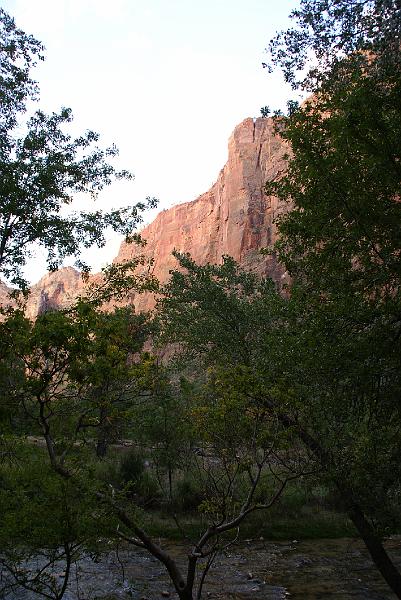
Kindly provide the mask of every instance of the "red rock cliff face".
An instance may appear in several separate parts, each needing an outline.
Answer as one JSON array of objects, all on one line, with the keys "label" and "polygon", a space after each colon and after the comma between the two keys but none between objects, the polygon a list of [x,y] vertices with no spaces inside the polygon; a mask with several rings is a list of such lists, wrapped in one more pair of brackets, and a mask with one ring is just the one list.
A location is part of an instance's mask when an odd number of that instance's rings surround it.
[{"label": "red rock cliff face", "polygon": [[[266,197],[263,191],[265,182],[280,177],[286,168],[285,155],[289,150],[281,138],[275,135],[271,119],[256,119],[248,118],[236,127],[228,142],[228,160],[211,189],[193,201],[175,206],[160,213],[153,222],[142,231],[142,237],[148,242],[145,248],[122,243],[119,253],[114,262],[129,260],[140,253],[153,260],[153,273],[162,284],[168,279],[170,270],[178,266],[172,254],[173,249],[190,253],[194,260],[200,264],[211,263],[220,264],[223,255],[230,255],[245,268],[274,278],[279,285],[286,279],[282,269],[273,257],[263,257],[259,250],[276,242],[277,232],[274,220],[283,211],[288,210],[288,206],[281,206],[276,197]],[[84,288],[79,272],[68,266],[55,273],[45,275],[32,289],[27,308],[28,316],[32,318],[47,309],[67,306]],[[137,309],[145,310],[154,307],[154,299],[149,293],[135,297],[134,303]],[[95,275],[92,280],[100,277]]]},{"label": "red rock cliff face", "polygon": [[83,290],[84,284],[79,271],[71,267],[65,267],[55,272],[47,274],[37,283],[31,287],[30,294],[27,302],[26,313],[27,317],[31,319],[48,310],[68,307]]},{"label": "red rock cliff face", "polygon": [[[35,319],[37,315],[52,309],[58,309],[65,308],[72,304],[77,296],[84,290],[84,284],[80,272],[71,267],[65,267],[53,273],[48,273],[30,288],[30,293],[26,302],[26,308],[25,313],[28,318]],[[16,307],[16,302],[8,296],[12,290],[5,285],[4,283],[0,282],[0,306],[11,306]]]},{"label": "red rock cliff face", "polygon": [[[271,276],[280,284],[284,276],[283,270],[272,257],[263,257],[258,250],[274,243],[278,237],[274,220],[281,211],[289,209],[279,204],[277,198],[265,196],[263,189],[265,182],[279,177],[286,167],[285,153],[289,151],[282,139],[274,134],[272,120],[260,118],[255,119],[248,118],[235,128],[228,145],[228,160],[211,189],[194,201],[175,206],[160,213],[153,222],[143,230],[142,236],[147,242],[145,249],[140,251],[154,260],[153,274],[163,283],[167,280],[171,269],[176,268],[177,264],[171,253],[175,249],[182,252],[189,252],[194,260],[200,264],[221,262],[223,255],[230,255],[245,268],[254,270],[260,274]],[[139,252],[136,247],[123,243],[115,261],[129,260]],[[134,301],[138,309],[147,309],[154,305],[151,297],[144,295]]]},{"label": "red rock cliff face", "polygon": [[[0,306],[4,307],[7,306],[15,306],[15,302],[14,301],[10,299],[9,294],[11,291],[11,289],[7,287],[7,285],[0,281]],[[1,315],[0,318],[1,320]]]}]

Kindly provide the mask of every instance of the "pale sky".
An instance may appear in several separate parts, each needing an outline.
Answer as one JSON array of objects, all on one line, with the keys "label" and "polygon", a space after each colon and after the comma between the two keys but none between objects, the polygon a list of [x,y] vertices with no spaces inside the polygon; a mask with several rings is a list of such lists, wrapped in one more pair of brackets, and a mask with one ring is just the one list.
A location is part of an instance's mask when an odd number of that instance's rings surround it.
[{"label": "pale sky", "polygon": [[[104,146],[113,142],[121,149],[118,165],[134,172],[135,180],[129,183],[115,184],[98,198],[97,205],[114,208],[142,200],[149,195],[160,199],[158,210],[196,198],[213,184],[227,159],[227,141],[234,127],[245,118],[260,116],[260,107],[266,105],[281,109],[292,94],[278,74],[269,75],[260,64],[267,59],[264,49],[275,32],[289,25],[288,14],[300,3],[294,0],[140,0],[0,0],[0,5],[16,19],[17,26],[43,42],[46,48],[46,61],[33,71],[41,89],[40,107],[47,111],[56,111],[62,106],[72,107],[75,118],[76,134],[89,128],[99,132]],[[106,249],[95,249],[84,255],[95,271],[116,255],[121,241],[111,235]],[[43,256],[29,263],[28,277],[34,282],[44,273]],[[145,216],[146,223],[153,219],[154,213]]]}]

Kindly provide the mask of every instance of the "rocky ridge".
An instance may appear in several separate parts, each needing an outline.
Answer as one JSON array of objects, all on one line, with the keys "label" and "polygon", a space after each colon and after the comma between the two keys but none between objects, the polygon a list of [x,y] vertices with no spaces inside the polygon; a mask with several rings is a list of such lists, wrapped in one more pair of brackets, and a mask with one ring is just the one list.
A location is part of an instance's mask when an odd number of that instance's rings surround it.
[{"label": "rocky ridge", "polygon": [[[287,145],[274,131],[273,120],[262,118],[247,118],[236,127],[228,142],[228,160],[211,189],[193,201],[177,205],[159,213],[153,222],[144,228],[141,234],[148,244],[143,248],[123,242],[114,262],[123,262],[142,254],[153,260],[152,273],[162,284],[168,279],[170,270],[178,266],[172,254],[173,250],[190,253],[193,259],[200,264],[210,263],[220,264],[223,255],[231,256],[246,269],[270,276],[281,286],[286,276],[274,256],[261,256],[260,249],[271,245],[278,239],[275,218],[282,212],[289,209],[275,197],[265,196],[263,189],[265,182],[279,178],[286,168]],[[59,308],[67,306],[83,291],[84,285],[78,271],[69,266],[46,275],[32,287],[27,306],[27,314],[31,318],[50,308]],[[154,297],[148,293],[135,296],[133,302],[137,310],[145,310],[154,307]]]}]

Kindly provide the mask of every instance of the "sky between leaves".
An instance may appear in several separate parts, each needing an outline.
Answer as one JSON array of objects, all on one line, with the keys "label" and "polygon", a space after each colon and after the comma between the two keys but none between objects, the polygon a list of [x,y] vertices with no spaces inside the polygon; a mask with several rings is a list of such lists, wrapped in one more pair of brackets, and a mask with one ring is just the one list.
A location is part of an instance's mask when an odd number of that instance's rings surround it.
[{"label": "sky between leaves", "polygon": [[[134,182],[116,184],[102,194],[97,203],[104,207],[117,207],[143,200],[148,195],[159,197],[159,209],[196,198],[213,184],[227,157],[227,140],[235,126],[245,118],[260,116],[260,107],[266,105],[281,109],[292,94],[278,74],[269,75],[260,64],[267,59],[264,49],[275,32],[288,26],[288,15],[299,3],[295,0],[102,0],[1,0],[0,5],[16,19],[17,26],[43,42],[46,48],[46,61],[35,70],[35,78],[40,82],[41,94],[40,107],[49,112],[63,106],[71,106],[75,116],[74,126],[76,134],[88,128],[100,132],[103,144],[116,143],[120,150],[119,165],[136,173]],[[109,236],[106,248],[89,250],[84,256],[96,272],[116,255],[121,240],[113,234]],[[35,260],[29,262],[27,277],[33,282],[45,273],[44,255],[39,252]],[[146,223],[155,218],[153,213],[145,216]],[[76,203],[82,209],[84,202],[80,197]]]}]

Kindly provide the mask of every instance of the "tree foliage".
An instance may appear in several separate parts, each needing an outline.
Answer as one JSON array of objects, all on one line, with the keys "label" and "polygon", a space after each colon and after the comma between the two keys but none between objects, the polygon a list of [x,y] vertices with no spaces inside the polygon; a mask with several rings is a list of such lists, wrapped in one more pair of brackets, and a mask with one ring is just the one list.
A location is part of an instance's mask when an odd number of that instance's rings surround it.
[{"label": "tree foliage", "polygon": [[294,10],[290,16],[295,22],[295,26],[279,33],[270,42],[268,47],[269,62],[263,64],[271,70],[276,67],[281,68],[286,81],[290,82],[294,88],[301,87],[312,92],[326,82],[333,83],[338,65],[351,56],[367,57],[376,55],[381,66],[391,63],[399,67],[400,61],[399,47],[401,36],[401,8],[399,0],[301,0],[299,8]]},{"label": "tree foliage", "polygon": [[310,293],[356,294],[361,301],[369,297],[372,302],[396,301],[399,291],[400,205],[399,201],[401,174],[399,166],[401,148],[399,143],[401,127],[399,106],[401,98],[401,72],[393,72],[383,81],[368,73],[358,65],[349,72],[345,64],[343,81],[330,92],[325,92],[287,119],[282,134],[292,144],[293,156],[285,177],[279,182],[268,182],[267,191],[294,205],[292,210],[279,221],[281,240],[278,245],[281,259],[291,274],[305,283],[310,282]]},{"label": "tree foliage", "polygon": [[[401,446],[399,405],[400,381],[399,376],[400,272],[399,267],[400,241],[400,92],[401,76],[400,47],[401,9],[399,1],[329,0],[324,2],[304,1],[293,15],[298,27],[279,34],[270,44],[273,62],[296,87],[301,85],[315,94],[300,108],[278,122],[281,134],[293,147],[288,171],[281,180],[267,183],[266,191],[288,201],[293,210],[279,219],[278,227],[281,237],[276,249],[293,279],[292,301],[298,302],[298,326],[293,322],[299,348],[300,381],[304,386],[311,428],[328,452],[334,478],[345,497],[348,508],[378,567],[397,597],[401,597],[401,577],[383,551],[378,540],[387,526],[391,528],[391,514],[399,519],[396,499],[400,491],[401,474],[396,465]],[[361,513],[370,518],[375,534],[360,520]],[[352,508],[353,503],[359,507],[358,515]]]},{"label": "tree foliage", "polygon": [[31,71],[39,59],[43,61],[43,47],[38,41],[17,28],[12,18],[1,8],[0,13],[0,51],[1,55],[0,94],[1,101],[0,118],[1,143],[0,148],[0,171],[2,183],[0,193],[0,271],[12,284],[24,287],[26,283],[22,275],[22,270],[35,242],[47,250],[47,261],[49,269],[55,270],[67,256],[79,256],[82,247],[105,244],[104,229],[110,227],[132,241],[132,232],[141,220],[141,213],[146,207],[156,205],[153,197],[135,206],[103,213],[99,210],[68,213],[66,209],[76,194],[89,194],[93,199],[106,186],[119,179],[132,179],[132,174],[126,170],[117,170],[110,161],[119,153],[114,145],[104,150],[98,146],[99,134],[89,130],[75,139],[68,132],[68,125],[72,120],[71,108],[62,108],[59,112],[46,115],[41,109],[26,117],[27,106],[39,98],[38,86],[31,76]]}]

